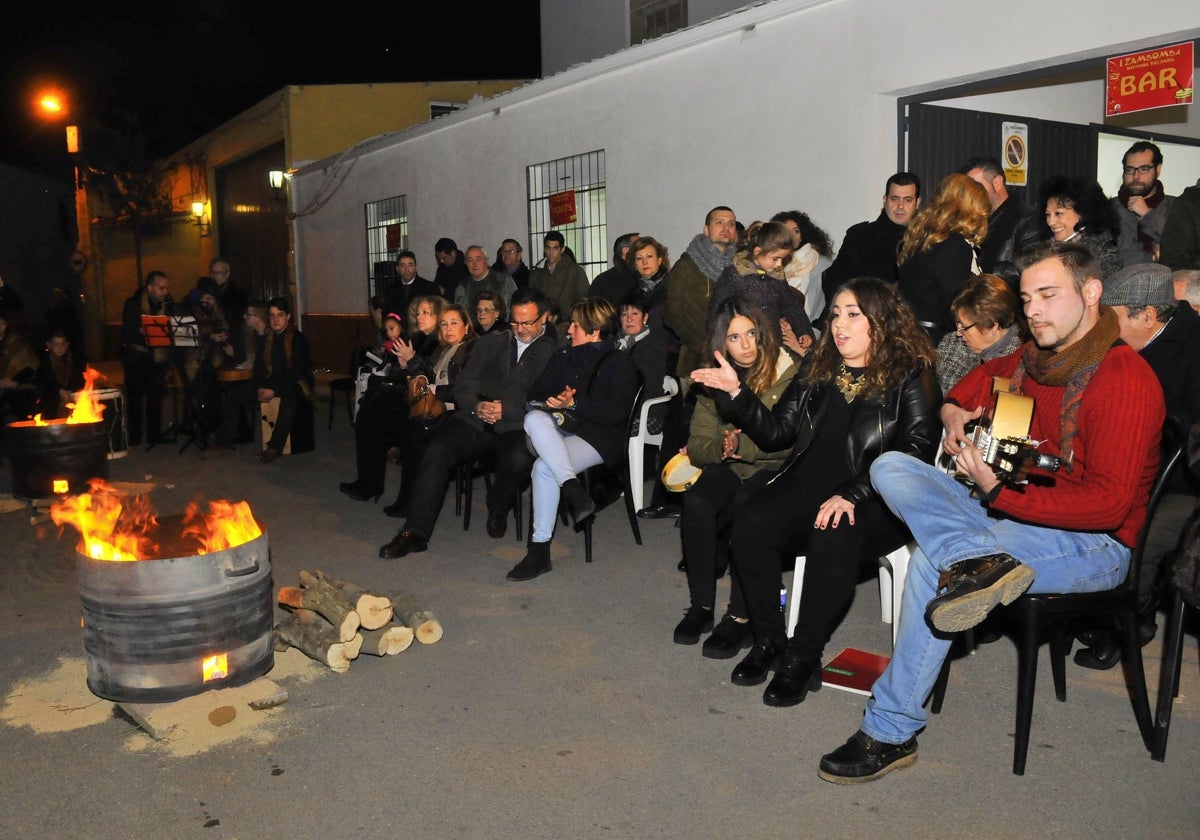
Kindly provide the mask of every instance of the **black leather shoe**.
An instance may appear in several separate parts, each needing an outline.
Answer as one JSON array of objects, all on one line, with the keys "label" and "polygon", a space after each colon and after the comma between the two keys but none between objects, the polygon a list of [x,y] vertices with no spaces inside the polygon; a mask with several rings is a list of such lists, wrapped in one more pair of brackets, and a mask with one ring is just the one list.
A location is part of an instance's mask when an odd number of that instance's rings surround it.
[{"label": "black leather shoe", "polygon": [[893,770],[912,765],[917,759],[917,742],[915,736],[900,744],[890,744],[874,740],[860,730],[838,749],[822,757],[818,774],[823,780],[837,784],[855,784],[872,781]]},{"label": "black leather shoe", "polygon": [[506,578],[511,581],[523,581],[530,580],[552,570],[549,541],[544,543],[530,543],[525,557],[507,573]]},{"label": "black leather shoe", "polygon": [[595,504],[591,497],[578,479],[572,477],[561,486],[561,493],[574,527],[578,531],[585,519],[594,514],[596,509]]},{"label": "black leather shoe", "polygon": [[428,545],[426,540],[410,530],[402,529],[389,543],[380,548],[379,557],[385,559],[397,559],[412,553],[424,552]]},{"label": "black leather shoe", "polygon": [[673,637],[676,644],[693,645],[698,643],[701,634],[710,631],[713,626],[713,610],[692,605],[687,611],[684,617],[675,628]]},{"label": "black leather shoe", "polygon": [[681,514],[681,505],[664,504],[663,505],[651,506],[643,508],[637,511],[637,517],[641,519],[653,519],[678,518]]},{"label": "black leather shoe", "polygon": [[340,491],[352,499],[358,501],[365,501],[372,500],[377,502],[383,490],[372,490],[358,481],[353,482],[343,482],[339,484]]},{"label": "black leather shoe", "polygon": [[753,643],[753,636],[748,622],[739,622],[730,614],[726,613],[703,644],[702,649],[702,655],[707,658],[718,659],[731,659]]},{"label": "black leather shoe", "polygon": [[385,506],[382,511],[388,516],[395,518],[405,518],[407,515],[407,503],[398,499],[393,504]]},{"label": "black leather shoe", "polygon": [[776,707],[785,707],[797,705],[803,701],[809,691],[819,691],[822,685],[821,676],[821,668],[819,660],[802,658],[798,653],[787,651],[776,670],[774,675],[764,692],[763,701],[765,705]]},{"label": "black leather shoe", "polygon": [[1034,571],[1006,554],[1000,553],[961,561],[943,571],[939,580],[939,595],[930,601],[926,609],[926,618],[934,628],[945,633],[956,633],[975,627],[999,604],[1009,604],[1027,590],[1035,578]]},{"label": "black leather shoe", "polygon": [[756,641],[750,651],[734,669],[731,674],[731,682],[736,685],[743,686],[753,686],[758,685],[765,681],[769,673],[776,665],[783,654],[785,646],[785,642]]},{"label": "black leather shoe", "polygon": [[[1079,666],[1095,670],[1109,670],[1119,663],[1122,655],[1122,645],[1116,633],[1107,631],[1090,631],[1078,634],[1077,639],[1090,646],[1074,652],[1074,662]],[[1139,643],[1143,648],[1152,641],[1157,631],[1157,625],[1151,616],[1142,620],[1139,626]]]},{"label": "black leather shoe", "polygon": [[497,513],[489,511],[486,524],[486,532],[490,538],[497,539],[504,537],[507,529],[507,513]]}]

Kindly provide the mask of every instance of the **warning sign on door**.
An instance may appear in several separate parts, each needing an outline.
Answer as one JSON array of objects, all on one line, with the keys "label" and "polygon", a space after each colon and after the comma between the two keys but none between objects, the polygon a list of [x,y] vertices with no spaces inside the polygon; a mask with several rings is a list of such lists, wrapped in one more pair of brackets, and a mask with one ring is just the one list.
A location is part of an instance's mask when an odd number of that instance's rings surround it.
[{"label": "warning sign on door", "polygon": [[1002,142],[1001,159],[1004,170],[1006,184],[1014,186],[1027,186],[1028,156],[1028,128],[1026,124],[1005,121],[1002,125]]}]

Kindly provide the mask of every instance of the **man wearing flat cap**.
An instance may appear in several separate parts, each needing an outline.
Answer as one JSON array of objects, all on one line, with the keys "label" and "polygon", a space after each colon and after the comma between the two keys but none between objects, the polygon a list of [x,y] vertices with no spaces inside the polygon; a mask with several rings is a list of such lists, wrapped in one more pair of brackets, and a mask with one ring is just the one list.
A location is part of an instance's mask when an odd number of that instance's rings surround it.
[{"label": "man wearing flat cap", "polygon": [[[1141,355],[1154,371],[1162,387],[1168,415],[1175,417],[1185,433],[1200,419],[1200,317],[1190,306],[1175,300],[1173,276],[1168,266],[1155,263],[1140,263],[1125,267],[1106,279],[1100,303],[1110,306],[1118,316],[1121,338]],[[1159,597],[1158,581],[1163,563],[1176,550],[1185,521],[1197,504],[1199,484],[1184,471],[1178,474],[1161,503],[1149,530],[1139,586],[1142,614],[1142,644],[1151,641],[1156,629],[1155,618]],[[1088,638],[1093,646],[1076,652],[1075,660],[1078,664],[1097,669],[1111,668],[1119,660],[1120,646],[1115,638]]]}]

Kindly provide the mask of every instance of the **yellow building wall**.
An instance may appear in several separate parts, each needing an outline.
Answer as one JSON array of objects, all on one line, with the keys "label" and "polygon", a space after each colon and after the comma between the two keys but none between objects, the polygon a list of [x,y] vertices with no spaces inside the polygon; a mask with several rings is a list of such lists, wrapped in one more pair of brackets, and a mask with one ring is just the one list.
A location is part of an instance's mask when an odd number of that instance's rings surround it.
[{"label": "yellow building wall", "polygon": [[464,104],[476,95],[487,98],[525,84],[528,79],[472,82],[429,82],[341,85],[290,86],[285,89],[286,124],[288,129],[287,152],[289,162],[316,160],[339,153],[360,140],[405,129],[429,120],[430,102],[446,102]]}]

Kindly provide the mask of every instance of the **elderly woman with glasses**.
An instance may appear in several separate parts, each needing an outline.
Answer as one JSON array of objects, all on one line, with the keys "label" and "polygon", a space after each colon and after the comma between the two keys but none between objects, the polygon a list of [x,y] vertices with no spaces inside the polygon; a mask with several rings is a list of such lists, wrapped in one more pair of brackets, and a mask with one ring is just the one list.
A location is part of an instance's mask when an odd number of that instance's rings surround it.
[{"label": "elderly woman with glasses", "polygon": [[489,291],[481,291],[476,297],[474,313],[474,325],[477,335],[484,335],[492,332],[504,330],[508,328],[504,297],[500,293]]},{"label": "elderly woman with glasses", "polygon": [[955,330],[942,338],[938,346],[938,375],[943,393],[947,393],[964,376],[983,362],[1014,352],[1024,340],[1025,328],[1016,293],[1003,279],[995,275],[983,274],[968,281],[954,298],[949,311],[955,323]]}]

